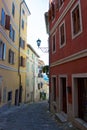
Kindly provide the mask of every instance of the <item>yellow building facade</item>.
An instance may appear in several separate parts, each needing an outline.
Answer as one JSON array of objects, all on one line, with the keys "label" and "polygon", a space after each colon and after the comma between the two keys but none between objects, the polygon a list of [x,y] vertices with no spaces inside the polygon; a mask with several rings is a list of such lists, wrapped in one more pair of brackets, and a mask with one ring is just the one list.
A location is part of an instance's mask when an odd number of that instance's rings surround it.
[{"label": "yellow building facade", "polygon": [[29,44],[27,44],[27,71],[26,75],[27,73],[26,84],[26,102],[34,102],[38,100],[37,94],[38,96],[38,90],[37,92],[38,88],[38,61],[40,57],[39,56],[35,51],[31,45]]},{"label": "yellow building facade", "polygon": [[[25,87],[26,69],[26,60],[27,44],[26,46],[27,40],[27,17],[29,14],[30,13],[28,8],[25,2],[21,0],[0,0],[0,106],[4,105],[13,104],[18,105],[20,101],[20,103],[24,102],[25,96]],[[21,97],[20,94],[20,86],[22,86]]]}]

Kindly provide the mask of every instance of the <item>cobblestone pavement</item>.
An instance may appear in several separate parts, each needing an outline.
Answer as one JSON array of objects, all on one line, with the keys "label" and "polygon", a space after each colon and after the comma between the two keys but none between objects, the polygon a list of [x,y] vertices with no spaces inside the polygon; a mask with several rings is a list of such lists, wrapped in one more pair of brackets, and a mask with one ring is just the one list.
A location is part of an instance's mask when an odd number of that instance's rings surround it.
[{"label": "cobblestone pavement", "polygon": [[71,123],[63,123],[63,124],[60,122],[56,121],[54,117],[48,110],[48,103],[46,102],[41,102],[37,103],[25,104],[20,106],[9,108],[8,110],[1,112],[0,113],[0,130],[78,130],[72,126]]}]

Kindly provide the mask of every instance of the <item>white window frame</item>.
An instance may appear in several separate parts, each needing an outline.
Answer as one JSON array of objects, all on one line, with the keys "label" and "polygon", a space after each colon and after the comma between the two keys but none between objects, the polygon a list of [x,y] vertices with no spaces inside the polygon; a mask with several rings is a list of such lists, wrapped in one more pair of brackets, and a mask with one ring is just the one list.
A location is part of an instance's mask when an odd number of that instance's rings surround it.
[{"label": "white window frame", "polygon": [[[71,12],[71,29],[72,39],[73,39],[80,35],[81,34],[83,29],[82,28],[82,21],[81,8],[80,0],[78,0],[78,1],[72,9]],[[74,10],[76,7],[77,6],[79,6],[79,10],[80,20],[80,27],[81,27],[79,32],[76,34],[73,33],[73,23],[72,14]]]},{"label": "white window frame", "polygon": [[[66,44],[66,36],[65,23],[65,19],[59,26],[59,44],[60,48],[64,47]],[[60,29],[63,24],[64,24],[64,29],[65,41],[62,46],[61,43],[61,36]]]}]

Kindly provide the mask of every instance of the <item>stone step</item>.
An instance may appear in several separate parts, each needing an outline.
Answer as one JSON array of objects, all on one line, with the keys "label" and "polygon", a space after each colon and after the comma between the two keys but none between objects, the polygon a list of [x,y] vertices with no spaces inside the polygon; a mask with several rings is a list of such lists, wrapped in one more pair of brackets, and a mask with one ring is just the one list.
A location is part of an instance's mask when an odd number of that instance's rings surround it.
[{"label": "stone step", "polygon": [[62,122],[66,122],[67,120],[67,115],[63,112],[59,112],[61,113],[56,113],[55,116],[57,118]]}]

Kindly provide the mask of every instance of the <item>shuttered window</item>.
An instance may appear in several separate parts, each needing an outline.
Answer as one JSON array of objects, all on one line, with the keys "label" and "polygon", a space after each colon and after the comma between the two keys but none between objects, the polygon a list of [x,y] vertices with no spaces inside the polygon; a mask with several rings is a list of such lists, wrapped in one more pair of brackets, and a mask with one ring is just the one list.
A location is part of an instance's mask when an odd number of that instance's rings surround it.
[{"label": "shuttered window", "polygon": [[15,41],[15,31],[12,26],[11,24],[10,27],[9,36],[14,43]]},{"label": "shuttered window", "polygon": [[24,20],[22,18],[22,29],[24,29]]},{"label": "shuttered window", "polygon": [[20,36],[20,47],[24,49],[25,49],[25,42]]},{"label": "shuttered window", "polygon": [[0,42],[0,58],[1,60],[5,60],[6,54],[6,44],[1,41]]},{"label": "shuttered window", "polygon": [[62,4],[63,6],[64,0],[56,0],[56,9],[57,9],[61,8]]},{"label": "shuttered window", "polygon": [[55,5],[52,1],[48,14],[48,16],[49,22],[55,18]]},{"label": "shuttered window", "polygon": [[25,67],[26,63],[26,59],[22,56],[20,58],[20,66]]},{"label": "shuttered window", "polygon": [[55,52],[56,50],[56,44],[55,39],[55,35],[54,33],[52,40],[52,52]]},{"label": "shuttered window", "polygon": [[63,45],[65,41],[64,30],[64,24],[62,24],[62,26],[60,28],[60,38],[61,36],[60,40],[60,44]]},{"label": "shuttered window", "polygon": [[64,1],[65,0],[59,0],[58,5],[59,3],[59,7],[61,7]]},{"label": "shuttered window", "polygon": [[52,21],[55,17],[55,7],[54,3],[51,3],[52,13]]},{"label": "shuttered window", "polygon": [[12,14],[14,18],[15,12],[15,6],[13,2],[12,5]]},{"label": "shuttered window", "polygon": [[77,2],[73,8],[72,7],[71,14],[71,23],[72,35],[72,39],[77,37],[78,36],[82,33],[82,16],[81,11],[82,13],[81,8],[81,7],[80,3],[81,5],[80,1],[77,1]]},{"label": "shuttered window", "polygon": [[10,16],[6,15],[5,24],[5,29],[10,30]]},{"label": "shuttered window", "polygon": [[1,18],[1,25],[5,27],[5,12],[3,8],[2,7]]},{"label": "shuttered window", "polygon": [[79,6],[77,6],[72,13],[73,25],[73,33],[76,34],[80,31],[80,17],[79,10]]},{"label": "shuttered window", "polygon": [[9,58],[8,56],[9,62],[10,64],[14,64],[15,60],[15,54],[10,48],[9,51]]},{"label": "shuttered window", "polygon": [[59,39],[60,47],[63,47],[66,43],[66,39],[65,26],[65,21],[64,21],[60,24],[59,29]]}]

